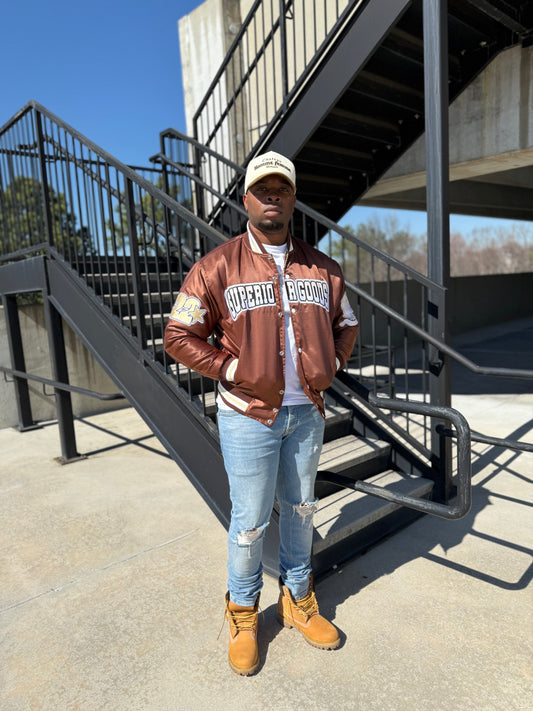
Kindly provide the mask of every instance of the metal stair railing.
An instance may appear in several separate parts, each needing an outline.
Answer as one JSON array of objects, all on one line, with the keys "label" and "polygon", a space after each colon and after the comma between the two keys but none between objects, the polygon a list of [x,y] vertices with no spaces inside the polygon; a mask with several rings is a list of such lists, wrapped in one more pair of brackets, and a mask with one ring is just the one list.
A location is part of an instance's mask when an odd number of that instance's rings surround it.
[{"label": "metal stair railing", "polygon": [[234,145],[238,153],[232,157],[236,162],[244,163],[278,120],[282,117],[291,101],[307,82],[331,45],[348,22],[368,4],[369,0],[313,0],[312,5],[302,0],[255,0],[228,50],[227,54],[198,107],[193,118],[193,135],[199,142],[222,154],[227,146]]},{"label": "metal stair railing", "polygon": [[0,265],[40,255],[54,260],[87,285],[102,307],[116,319],[116,325],[137,350],[139,359],[156,372],[172,379],[176,387],[201,414],[207,411],[206,394],[213,386],[204,379],[197,379],[167,356],[162,347],[163,328],[184,276],[197,258],[224,241],[224,237],[202,221],[185,206],[108,154],[38,103],[31,101],[0,129]]},{"label": "metal stair railing", "polygon": [[[360,322],[360,332],[348,371],[373,393],[380,392],[394,398],[400,395],[408,399],[412,395],[428,402],[431,358],[436,356],[434,345],[439,343],[429,337],[428,323],[431,316],[431,308],[438,311],[444,300],[444,289],[423,275],[376,248],[363,242],[346,230],[297,200],[291,230],[310,243],[320,242],[317,247],[340,262],[346,276],[353,276],[353,281],[347,281],[347,288]],[[169,179],[177,176],[190,182],[189,190],[197,203],[205,207],[205,220],[229,237],[245,230],[247,217],[244,207],[223,194],[231,174],[231,195],[242,190],[245,169],[173,128],[161,133],[161,152],[153,158],[163,169],[173,171]],[[407,439],[427,461],[431,460],[431,430],[429,417],[412,417],[410,412],[377,416],[394,421],[397,435]],[[201,177],[194,172],[195,163],[190,156],[195,156],[202,164]],[[413,371],[414,351],[416,351],[416,369]],[[349,269],[354,263],[357,267],[351,274]],[[362,264],[366,265],[364,281]]]},{"label": "metal stair railing", "polygon": [[[432,370],[438,370],[444,357],[463,365],[475,375],[507,377],[529,380],[533,379],[533,370],[526,370],[480,366],[429,333],[427,327],[430,309],[439,309],[444,290],[419,273],[379,250],[363,242],[347,231],[297,200],[293,225],[299,225],[302,238],[322,236],[318,247],[340,262],[346,275],[348,263],[345,255],[350,254],[357,265],[354,283],[347,281],[347,288],[360,316],[360,334],[347,374],[339,373],[344,388],[359,382],[364,392],[396,399],[398,395],[408,400],[412,398],[427,404],[429,399],[428,381]],[[175,129],[168,129],[160,134],[161,152],[152,159],[179,178],[180,184],[189,181],[188,191],[196,197],[196,203],[211,206],[205,218],[229,237],[244,229],[247,218],[245,208],[222,193],[227,186],[232,196],[242,190],[245,169]],[[431,459],[430,443],[431,415],[426,412],[404,411],[395,407],[391,416],[384,415],[373,400],[372,416],[384,420],[394,433],[427,460]],[[361,283],[361,262],[367,262],[368,283]],[[190,159],[193,154],[202,164],[201,178],[194,171],[196,163]],[[509,447],[523,448],[523,442],[508,442]],[[437,425],[448,436],[454,436],[453,432]],[[366,405],[372,400],[365,396]]]},{"label": "metal stair railing", "polygon": [[[43,254],[90,288],[93,297],[107,313],[106,326],[115,318],[115,326],[136,349],[140,362],[162,380],[171,377],[180,400],[209,429],[205,419],[207,383],[202,378],[198,389],[193,373],[169,362],[161,346],[162,330],[182,278],[193,261],[225,238],[178,202],[122,164],[35,102],[31,102],[0,130],[0,160],[3,239],[0,248],[0,263],[15,262],[33,254]],[[394,271],[401,273],[400,284],[418,284],[415,300],[420,326],[411,319],[410,289],[403,290],[404,313],[375,298],[374,278],[366,289],[359,285],[350,285],[358,301],[358,312],[369,303],[372,315],[368,333],[372,360],[378,357],[377,316],[384,313],[389,339],[385,353],[393,364],[395,351],[392,346],[393,325],[398,324],[403,332],[403,348],[414,347],[408,333],[413,332],[424,340],[422,353],[426,352],[428,343],[435,347],[441,345],[426,336],[428,294],[440,293],[429,280],[349,235],[358,248],[372,254],[372,259],[386,264],[389,275]],[[390,409],[401,411],[403,417],[418,410],[424,418],[434,416],[428,403],[410,403],[408,389],[405,384],[400,391],[406,398]],[[360,352],[350,374],[361,380],[368,379]],[[312,213],[299,205],[300,229],[308,225]],[[326,221],[322,226],[344,237],[338,227]],[[429,458],[432,452],[419,444]],[[379,389],[375,379],[373,397]],[[405,436],[410,437],[406,419]],[[386,387],[391,395],[391,380]],[[421,398],[418,388],[414,398]]]}]

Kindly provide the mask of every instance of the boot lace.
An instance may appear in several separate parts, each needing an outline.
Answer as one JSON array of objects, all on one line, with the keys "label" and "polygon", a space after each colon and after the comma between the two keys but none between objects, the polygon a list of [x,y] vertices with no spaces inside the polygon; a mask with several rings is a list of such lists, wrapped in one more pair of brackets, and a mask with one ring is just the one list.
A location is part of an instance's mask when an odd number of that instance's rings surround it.
[{"label": "boot lace", "polygon": [[246,630],[253,631],[256,629],[258,614],[256,610],[248,611],[232,611],[226,610],[225,617],[236,629],[238,632]]},{"label": "boot lace", "polygon": [[307,617],[310,617],[316,614],[319,614],[319,610],[318,605],[315,594],[312,590],[305,597],[300,600],[294,601],[296,608],[299,612]]},{"label": "boot lace", "polygon": [[258,610],[231,611],[226,608],[223,621],[217,639],[219,638],[226,621],[227,620],[231,626],[235,627],[236,633],[247,630],[254,632],[256,631],[258,619]]}]

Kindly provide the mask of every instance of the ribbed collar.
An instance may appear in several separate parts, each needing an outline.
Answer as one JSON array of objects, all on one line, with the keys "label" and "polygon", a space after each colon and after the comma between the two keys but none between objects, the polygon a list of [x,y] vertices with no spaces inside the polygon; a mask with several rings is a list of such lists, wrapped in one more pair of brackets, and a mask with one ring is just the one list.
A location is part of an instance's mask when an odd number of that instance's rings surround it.
[{"label": "ribbed collar", "polygon": [[[248,220],[247,226],[247,230],[249,243],[252,252],[260,254],[267,254],[267,253],[262,243],[254,234],[253,228]],[[292,237],[289,231],[287,242],[287,254],[293,250],[293,246]]]}]

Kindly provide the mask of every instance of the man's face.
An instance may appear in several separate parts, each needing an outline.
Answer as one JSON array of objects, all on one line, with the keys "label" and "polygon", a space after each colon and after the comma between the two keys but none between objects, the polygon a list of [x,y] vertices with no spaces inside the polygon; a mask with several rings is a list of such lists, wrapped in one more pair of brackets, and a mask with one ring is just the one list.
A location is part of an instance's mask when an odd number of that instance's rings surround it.
[{"label": "man's face", "polygon": [[243,196],[243,202],[252,226],[266,235],[274,235],[280,233],[285,237],[290,220],[292,216],[296,200],[293,188],[285,178],[279,175],[274,174],[266,176],[253,184]]}]

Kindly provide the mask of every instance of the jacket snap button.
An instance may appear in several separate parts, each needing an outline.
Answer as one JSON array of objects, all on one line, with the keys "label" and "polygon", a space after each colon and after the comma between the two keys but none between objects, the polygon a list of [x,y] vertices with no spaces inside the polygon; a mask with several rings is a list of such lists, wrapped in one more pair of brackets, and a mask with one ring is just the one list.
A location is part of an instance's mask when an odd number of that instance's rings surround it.
[{"label": "jacket snap button", "polygon": [[272,420],[270,419],[268,420],[267,421],[268,424],[272,424]]},{"label": "jacket snap button", "polygon": [[285,355],[284,354],[284,351],[280,351],[279,354],[281,356]]},{"label": "jacket snap button", "polygon": [[283,395],[285,392],[282,388],[279,392],[279,394]]}]

